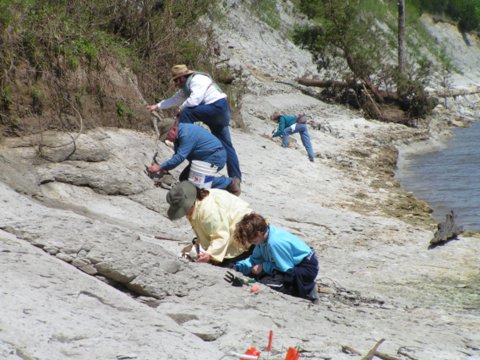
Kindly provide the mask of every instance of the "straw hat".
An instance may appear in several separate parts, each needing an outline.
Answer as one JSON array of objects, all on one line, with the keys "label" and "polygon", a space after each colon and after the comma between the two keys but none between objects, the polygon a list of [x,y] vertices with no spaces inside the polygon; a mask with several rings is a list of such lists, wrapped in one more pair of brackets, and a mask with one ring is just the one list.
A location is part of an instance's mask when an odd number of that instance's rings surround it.
[{"label": "straw hat", "polygon": [[179,65],[174,65],[171,69],[171,81],[172,81],[181,76],[184,76],[192,74],[194,72],[193,70],[189,70],[187,66],[185,64],[181,64]]}]

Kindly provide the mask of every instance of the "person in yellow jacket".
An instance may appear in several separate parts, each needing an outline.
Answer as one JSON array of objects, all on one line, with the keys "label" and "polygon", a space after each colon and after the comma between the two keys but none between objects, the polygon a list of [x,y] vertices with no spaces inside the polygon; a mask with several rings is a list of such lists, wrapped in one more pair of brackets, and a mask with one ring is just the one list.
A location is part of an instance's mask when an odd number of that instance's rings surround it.
[{"label": "person in yellow jacket", "polygon": [[249,204],[240,198],[226,191],[218,189],[202,189],[195,187],[190,181],[181,181],[168,191],[166,198],[170,206],[166,214],[170,220],[177,220],[185,216],[191,224],[200,244],[205,251],[200,253],[197,258],[198,262],[210,263],[226,267],[232,267],[235,262],[249,257],[253,250],[254,246],[246,247],[239,243],[234,236],[236,225],[245,215],[253,212]]}]

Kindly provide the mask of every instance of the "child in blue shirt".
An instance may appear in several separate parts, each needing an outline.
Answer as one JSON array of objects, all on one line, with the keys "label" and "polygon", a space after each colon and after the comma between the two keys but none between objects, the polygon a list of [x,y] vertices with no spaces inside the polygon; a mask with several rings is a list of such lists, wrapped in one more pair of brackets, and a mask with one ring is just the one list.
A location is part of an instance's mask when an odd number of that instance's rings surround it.
[{"label": "child in blue shirt", "polygon": [[313,249],[300,239],[287,231],[280,229],[268,224],[266,220],[260,215],[253,212],[244,216],[236,226],[235,238],[244,246],[256,245],[251,256],[234,264],[234,269],[241,272],[245,275],[253,275],[260,282],[276,290],[295,296],[311,300],[314,303],[318,303],[317,291],[315,281],[319,268],[317,258]]}]

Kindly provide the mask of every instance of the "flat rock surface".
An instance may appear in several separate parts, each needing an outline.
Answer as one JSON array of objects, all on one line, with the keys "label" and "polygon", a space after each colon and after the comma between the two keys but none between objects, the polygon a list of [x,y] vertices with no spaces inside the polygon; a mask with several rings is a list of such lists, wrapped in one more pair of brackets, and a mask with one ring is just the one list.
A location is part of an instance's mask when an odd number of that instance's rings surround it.
[{"label": "flat rock surface", "polygon": [[[160,160],[170,157],[173,151],[150,134],[118,129],[96,129],[79,135],[74,156],[68,148],[39,155],[32,139],[7,139],[0,144],[0,270],[5,276],[1,288],[0,359],[228,359],[254,345],[265,354],[269,330],[273,331],[272,359],[283,359],[288,347],[298,347],[306,359],[360,359],[382,338],[381,352],[402,359],[480,359],[480,237],[464,237],[432,250],[427,249],[435,228],[429,218],[427,205],[402,190],[393,175],[399,147],[437,136],[429,127],[410,128],[363,119],[362,114],[309,97],[292,87],[275,81],[278,74],[301,75],[313,66],[305,52],[289,52],[278,61],[266,50],[260,62],[256,62],[255,46],[274,47],[285,41],[263,27],[262,46],[255,35],[256,23],[245,19],[232,32],[231,62],[251,69],[245,75],[250,84],[240,109],[245,128],[230,129],[244,175],[241,197],[273,223],[294,233],[316,249],[320,264],[318,283],[320,305],[276,293],[261,285],[259,293],[252,293],[248,287],[236,288],[223,281],[225,270],[210,265],[193,263],[179,257],[181,248],[189,244],[194,234],[185,219],[171,223],[166,216],[166,189],[155,187],[143,170],[156,150]],[[310,113],[310,133],[316,155],[314,163],[309,162],[299,138],[295,135],[297,146],[286,149],[261,136],[275,127],[268,117],[275,110],[290,113]],[[71,137],[53,132],[45,134],[52,144],[62,144]],[[238,14],[238,2],[229,1],[231,23]],[[351,355],[341,349],[345,345],[357,350],[363,355]],[[177,178],[183,165],[171,172]],[[280,48],[295,46],[289,43]]]}]

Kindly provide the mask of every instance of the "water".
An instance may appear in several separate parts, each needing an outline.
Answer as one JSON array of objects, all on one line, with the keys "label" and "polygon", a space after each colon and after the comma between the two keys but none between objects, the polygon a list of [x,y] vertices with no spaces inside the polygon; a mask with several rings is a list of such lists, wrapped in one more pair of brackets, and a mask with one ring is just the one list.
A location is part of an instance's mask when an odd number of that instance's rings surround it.
[{"label": "water", "polygon": [[445,214],[453,209],[457,215],[456,223],[463,226],[465,230],[480,230],[480,122],[474,122],[471,127],[454,129],[454,136],[448,143],[446,149],[406,157],[404,165],[400,168],[397,175],[404,188],[414,193],[416,197],[424,200],[434,209],[433,216],[436,221],[441,222],[445,221]]}]

